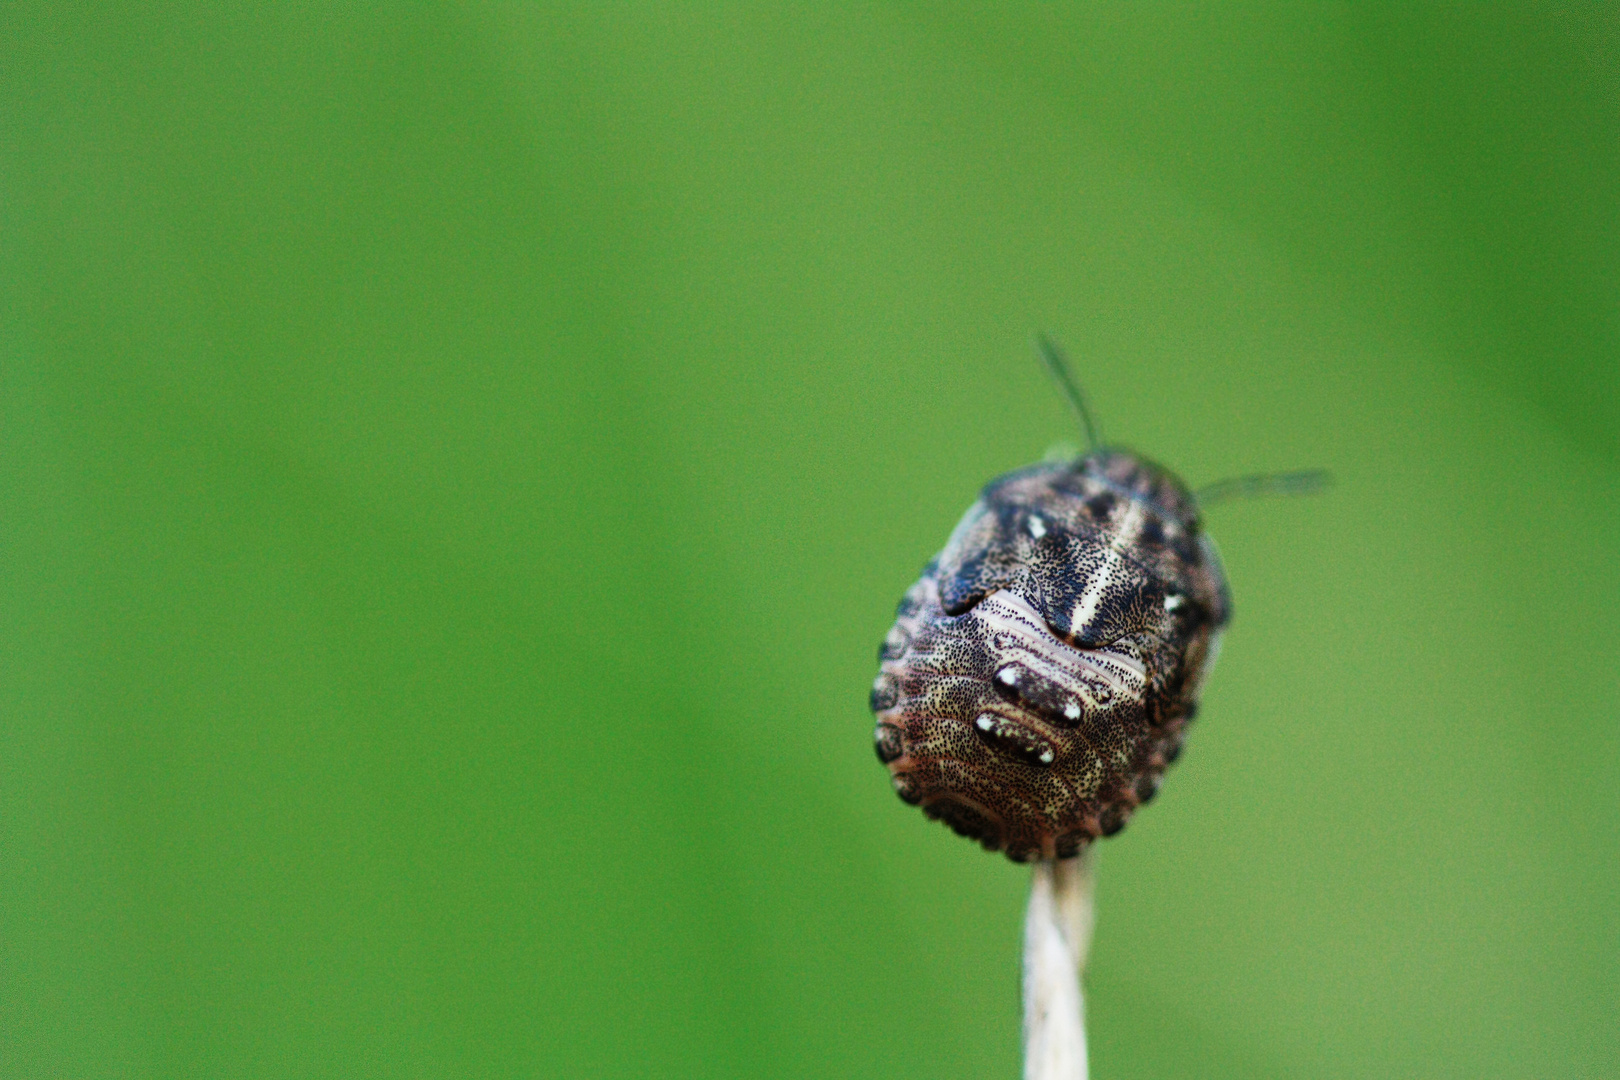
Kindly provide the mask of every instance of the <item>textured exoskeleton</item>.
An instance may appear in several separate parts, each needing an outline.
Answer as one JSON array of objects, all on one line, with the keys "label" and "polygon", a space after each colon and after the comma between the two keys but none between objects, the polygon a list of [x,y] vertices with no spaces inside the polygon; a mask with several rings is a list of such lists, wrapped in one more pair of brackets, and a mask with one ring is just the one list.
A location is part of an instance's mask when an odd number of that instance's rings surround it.
[{"label": "textured exoskeleton", "polygon": [[992,480],[904,599],[880,653],[881,669],[871,692],[876,748],[901,799],[1015,860],[1071,856],[1087,841],[1119,831],[1135,808],[1153,797],[1166,767],[1178,754],[1231,606],[1214,546],[1202,535],[1195,498],[1169,471],[1127,452],[1101,449],[1075,461],[1033,465]]}]

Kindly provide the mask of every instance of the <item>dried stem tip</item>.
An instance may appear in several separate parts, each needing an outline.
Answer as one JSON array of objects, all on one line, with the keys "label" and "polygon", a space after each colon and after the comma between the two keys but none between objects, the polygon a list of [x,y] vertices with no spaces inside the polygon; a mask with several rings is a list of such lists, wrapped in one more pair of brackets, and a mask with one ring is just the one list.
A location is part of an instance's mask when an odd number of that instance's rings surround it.
[{"label": "dried stem tip", "polygon": [[1094,882],[1087,848],[1073,859],[1035,861],[1025,930],[1023,975],[1025,1080],[1087,1080],[1088,1064],[1080,976],[1085,964],[1094,921]]}]

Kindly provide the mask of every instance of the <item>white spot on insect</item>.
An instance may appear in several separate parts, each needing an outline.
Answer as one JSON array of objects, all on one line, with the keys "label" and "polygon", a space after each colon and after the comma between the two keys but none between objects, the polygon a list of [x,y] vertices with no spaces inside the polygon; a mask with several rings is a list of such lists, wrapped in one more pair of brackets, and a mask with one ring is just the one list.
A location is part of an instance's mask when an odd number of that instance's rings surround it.
[{"label": "white spot on insect", "polygon": [[1037,515],[1031,515],[1028,520],[1028,528],[1031,535],[1036,539],[1043,538],[1047,531],[1047,526],[1043,519]]},{"label": "white spot on insect", "polygon": [[1015,686],[1018,680],[1018,671],[1014,668],[1005,668],[998,673],[997,678],[1003,683],[1009,686]]},{"label": "white spot on insect", "polygon": [[1054,757],[1052,750],[1045,750],[1039,756],[1039,760],[1044,764],[1052,764]]},{"label": "white spot on insect", "polygon": [[1185,603],[1185,598],[1176,594],[1172,594],[1165,597],[1163,604],[1165,612],[1173,612],[1182,607]]},{"label": "white spot on insect", "polygon": [[976,721],[976,725],[980,730],[988,732],[993,728],[993,722],[992,718],[986,715],[980,715]]},{"label": "white spot on insect", "polygon": [[1063,712],[1066,718],[1073,720],[1079,719],[1081,711],[1078,704],[1072,701],[1064,703]]}]

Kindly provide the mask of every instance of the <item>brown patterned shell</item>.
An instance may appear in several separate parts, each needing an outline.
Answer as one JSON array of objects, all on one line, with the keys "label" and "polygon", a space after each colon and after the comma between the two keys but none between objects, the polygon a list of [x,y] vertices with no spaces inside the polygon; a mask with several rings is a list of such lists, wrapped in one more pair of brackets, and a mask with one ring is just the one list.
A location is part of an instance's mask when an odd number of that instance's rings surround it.
[{"label": "brown patterned shell", "polygon": [[1176,759],[1231,606],[1214,546],[1201,533],[1196,502],[1179,480],[1163,468],[1127,452],[1102,449],[1076,461],[1035,465],[999,477],[986,486],[939,554],[903,599],[880,653],[881,669],[871,692],[875,745],[901,799],[1015,860],[1072,855],[1087,841],[1119,831],[1135,808],[1153,797],[1166,767]]}]

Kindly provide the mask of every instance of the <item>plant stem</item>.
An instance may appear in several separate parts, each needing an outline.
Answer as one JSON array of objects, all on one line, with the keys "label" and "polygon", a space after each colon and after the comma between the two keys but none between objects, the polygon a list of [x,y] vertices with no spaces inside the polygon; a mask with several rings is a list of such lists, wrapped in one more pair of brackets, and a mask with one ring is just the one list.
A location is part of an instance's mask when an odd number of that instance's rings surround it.
[{"label": "plant stem", "polygon": [[1025,1080],[1085,1080],[1089,1076],[1080,975],[1084,968],[1094,922],[1094,882],[1088,849],[1075,859],[1038,861],[1033,868],[1031,893],[1026,917],[1023,972]]}]

